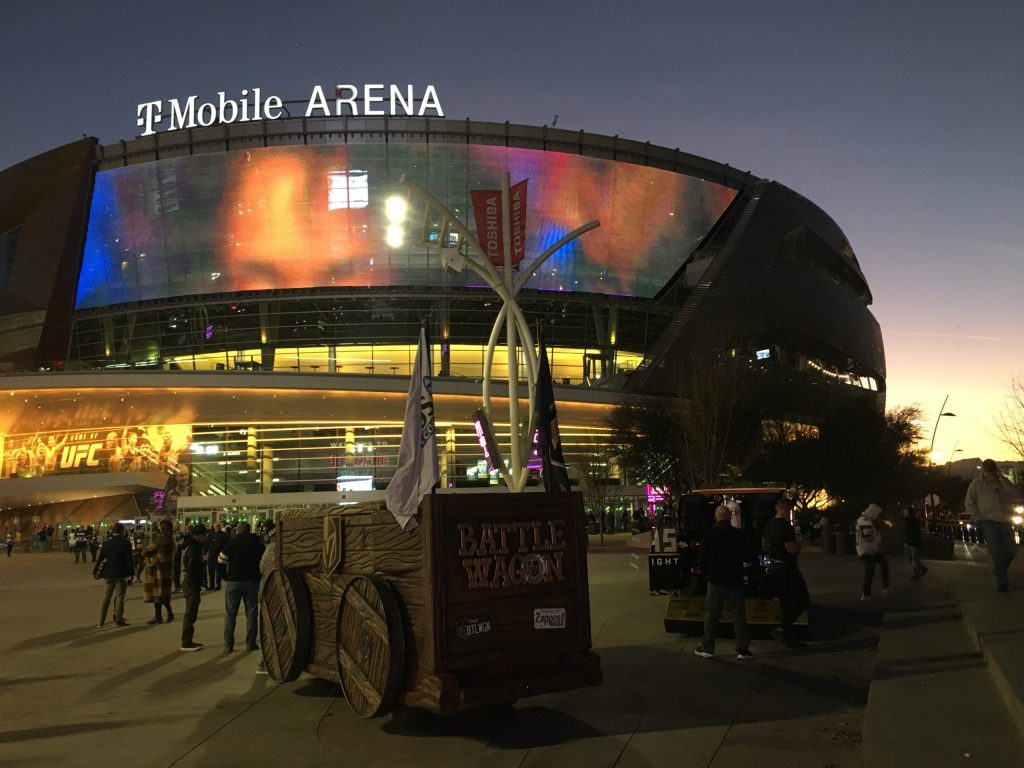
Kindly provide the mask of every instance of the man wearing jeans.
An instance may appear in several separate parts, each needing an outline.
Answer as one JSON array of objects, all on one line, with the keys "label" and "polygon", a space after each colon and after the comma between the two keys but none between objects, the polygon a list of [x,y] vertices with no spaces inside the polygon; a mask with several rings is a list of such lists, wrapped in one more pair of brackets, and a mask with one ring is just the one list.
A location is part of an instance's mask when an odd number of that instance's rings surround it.
[{"label": "man wearing jeans", "polygon": [[124,524],[116,523],[112,529],[112,535],[103,545],[95,568],[107,582],[98,627],[104,627],[112,596],[113,598],[113,616],[116,626],[127,626],[124,616],[126,581],[134,572],[132,560],[131,546],[124,535]]},{"label": "man wearing jeans", "polygon": [[244,522],[236,526],[236,535],[230,539],[218,556],[218,561],[225,583],[224,652],[231,653],[234,647],[234,633],[239,605],[244,601],[246,617],[246,651],[257,651],[258,613],[258,595],[260,576],[260,563],[265,547],[261,539],[252,533],[250,525]]},{"label": "man wearing jeans", "polygon": [[713,657],[718,624],[723,604],[728,600],[733,610],[737,658],[741,660],[754,659],[749,647],[750,638],[745,616],[743,577],[743,567],[748,549],[746,538],[742,531],[731,525],[732,512],[728,507],[721,505],[715,509],[715,524],[702,538],[698,559],[699,568],[707,579],[706,612],[702,644],[695,651],[695,655],[705,658]]},{"label": "man wearing jeans", "polygon": [[1021,499],[1021,494],[1000,472],[993,459],[986,459],[982,464],[982,477],[973,479],[969,486],[965,500],[965,510],[974,517],[982,531],[997,582],[997,591],[1004,592],[1009,589],[1008,569],[1016,554],[1016,546],[1011,523],[1012,505]]}]

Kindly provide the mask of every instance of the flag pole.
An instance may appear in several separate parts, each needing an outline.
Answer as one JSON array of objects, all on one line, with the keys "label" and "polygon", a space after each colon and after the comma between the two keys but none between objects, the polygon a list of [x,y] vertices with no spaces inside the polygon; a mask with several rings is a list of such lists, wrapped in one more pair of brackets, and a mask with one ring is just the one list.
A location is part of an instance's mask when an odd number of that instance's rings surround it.
[{"label": "flag pole", "polygon": [[[522,491],[522,458],[520,452],[520,436],[518,390],[518,363],[516,326],[511,316],[506,315],[506,328],[508,379],[508,398],[510,438],[510,473],[513,483],[512,491]],[[501,203],[503,212],[502,231],[504,249],[504,281],[506,290],[511,296],[513,287],[510,188],[510,175],[507,171],[502,174]]]}]

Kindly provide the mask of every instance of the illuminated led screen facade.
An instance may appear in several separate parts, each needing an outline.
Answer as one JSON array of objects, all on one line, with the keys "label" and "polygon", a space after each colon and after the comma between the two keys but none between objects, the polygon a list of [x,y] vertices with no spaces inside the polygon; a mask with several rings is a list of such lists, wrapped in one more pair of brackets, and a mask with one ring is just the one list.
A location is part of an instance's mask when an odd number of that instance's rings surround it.
[{"label": "illuminated led screen facade", "polygon": [[[509,170],[513,181],[528,180],[526,262],[581,224],[597,218],[602,226],[559,250],[525,285],[529,289],[651,298],[670,280],[736,195],[736,190],[680,173],[569,153],[467,144],[393,144],[389,143],[262,148],[166,159],[97,173],[76,303],[78,309],[191,295],[320,287],[471,287],[480,281],[468,272],[452,277],[438,267],[438,221],[424,243],[411,235],[399,248],[387,245],[384,201],[403,190],[399,181],[404,177],[424,187],[473,227],[469,191],[500,188],[502,171]],[[418,225],[425,213],[414,201],[409,218]]]},{"label": "illuminated led screen facade", "polygon": [[[126,477],[178,468],[192,496],[333,490],[346,478],[370,478],[375,488],[387,486],[397,462],[405,399],[420,327],[426,325],[433,339],[434,393],[443,483],[454,485],[490,482],[472,421],[500,299],[469,270],[454,274],[442,268],[442,249],[455,245],[433,209],[413,193],[399,239],[391,237],[386,201],[405,192],[402,178],[420,185],[477,233],[471,192],[500,189],[503,172],[527,184],[525,286],[518,298],[527,326],[544,332],[559,408],[561,436],[572,472],[614,456],[607,416],[618,403],[677,394],[682,362],[710,353],[742,360],[777,384],[771,415],[798,423],[822,423],[836,403],[858,397],[884,408],[885,362],[880,328],[870,311],[871,293],[852,248],[837,224],[811,201],[777,183],[681,151],[613,137],[530,126],[450,120],[337,118],[276,120],[167,132],[104,146],[86,138],[0,172],[0,370],[10,394],[0,402],[0,485],[86,472]],[[537,254],[591,219],[601,223],[535,268]],[[492,374],[497,382],[509,375],[503,332],[497,338]],[[495,423],[498,443],[509,444],[509,426]]]}]

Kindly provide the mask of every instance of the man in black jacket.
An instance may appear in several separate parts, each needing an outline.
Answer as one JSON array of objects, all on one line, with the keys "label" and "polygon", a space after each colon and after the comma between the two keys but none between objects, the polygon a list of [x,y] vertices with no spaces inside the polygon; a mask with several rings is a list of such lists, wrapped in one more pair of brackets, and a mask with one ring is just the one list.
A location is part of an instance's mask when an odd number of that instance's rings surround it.
[{"label": "man in black jacket", "polygon": [[912,504],[902,509],[904,521],[904,540],[906,557],[912,566],[913,571],[912,580],[920,579],[928,570],[921,561],[922,536],[916,510]]},{"label": "man in black jacket", "polygon": [[722,606],[727,599],[730,603],[733,611],[737,658],[741,660],[754,659],[749,647],[750,638],[745,616],[743,577],[743,568],[750,547],[744,533],[731,525],[731,510],[722,504],[715,509],[715,524],[702,538],[698,558],[698,566],[707,579],[706,613],[702,643],[695,651],[695,655],[705,658],[712,658]]},{"label": "man in black jacket", "polygon": [[128,622],[124,620],[124,605],[127,579],[134,574],[131,545],[124,535],[124,524],[116,523],[112,529],[112,536],[103,544],[94,572],[101,573],[106,582],[106,587],[98,627],[104,627],[112,595],[114,599],[113,617],[116,626],[127,626]]},{"label": "man in black jacket", "polygon": [[259,607],[258,598],[260,575],[260,563],[265,547],[261,539],[252,533],[249,523],[243,522],[236,527],[236,535],[230,539],[220,554],[218,561],[223,571],[227,584],[225,591],[224,651],[233,652],[235,626],[240,603],[244,600],[246,617],[246,651],[258,650],[257,640]]},{"label": "man in black jacket", "polygon": [[769,553],[775,562],[773,580],[779,605],[781,626],[772,630],[773,636],[783,641],[784,646],[791,649],[801,648],[805,645],[796,635],[795,620],[810,607],[810,600],[807,585],[798,567],[797,559],[802,550],[802,545],[796,538],[790,519],[794,505],[793,500],[782,494],[775,503],[776,515],[766,524],[764,533],[769,543]]},{"label": "man in black jacket", "polygon": [[207,585],[210,590],[219,590],[221,586],[221,574],[218,561],[220,554],[228,540],[228,535],[222,529],[221,522],[213,522],[213,530],[209,535],[207,546]]},{"label": "man in black jacket", "polygon": [[199,651],[203,644],[193,642],[194,628],[198,613],[205,570],[204,566],[203,547],[207,538],[207,528],[202,524],[198,524],[193,527],[191,535],[182,540],[182,590],[186,605],[183,618],[180,651]]}]

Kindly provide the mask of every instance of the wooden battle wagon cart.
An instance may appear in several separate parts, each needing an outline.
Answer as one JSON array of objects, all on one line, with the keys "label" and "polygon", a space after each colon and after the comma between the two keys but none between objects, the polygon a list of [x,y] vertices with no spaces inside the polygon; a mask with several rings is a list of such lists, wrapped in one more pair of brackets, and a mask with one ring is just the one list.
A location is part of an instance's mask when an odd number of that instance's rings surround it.
[{"label": "wooden battle wagon cart", "polygon": [[477,493],[461,491],[427,496],[421,505],[416,529],[403,531],[380,499],[343,506],[281,510],[277,512],[276,567],[264,578],[260,595],[261,641],[269,674],[279,682],[295,680],[303,671],[340,684],[351,707],[362,717],[382,716],[398,706],[444,713],[493,704],[507,704],[527,696],[601,684],[600,656],[592,652],[584,511],[579,493]]}]

